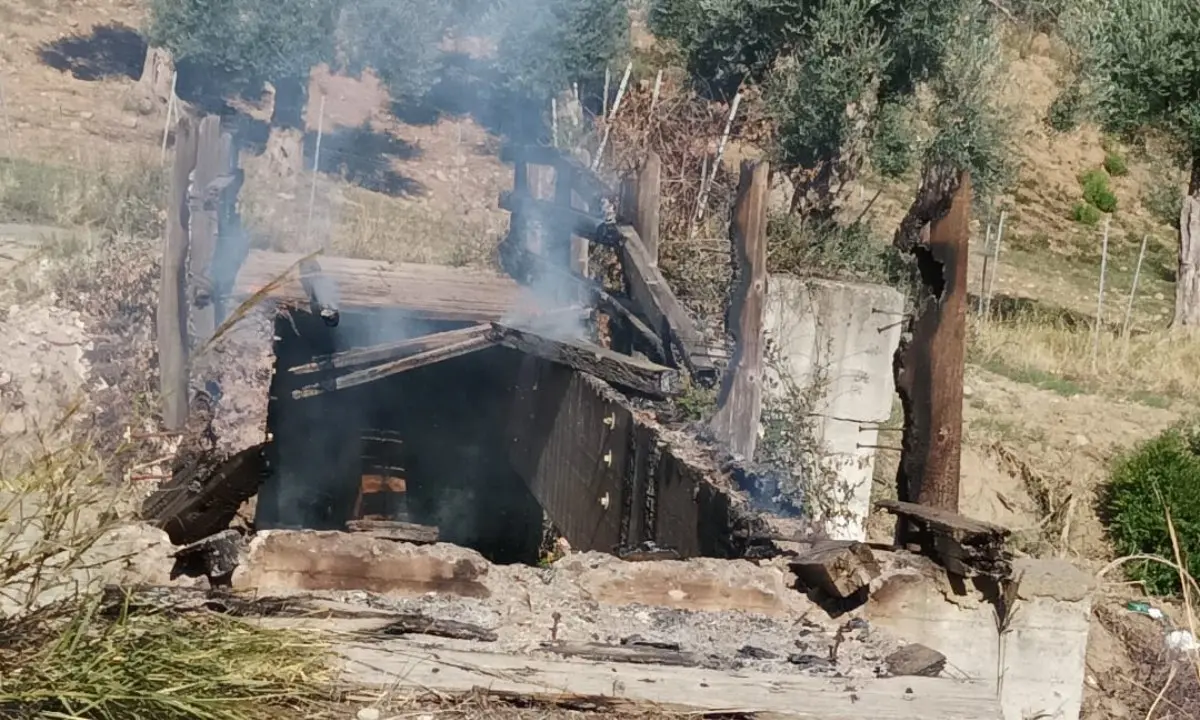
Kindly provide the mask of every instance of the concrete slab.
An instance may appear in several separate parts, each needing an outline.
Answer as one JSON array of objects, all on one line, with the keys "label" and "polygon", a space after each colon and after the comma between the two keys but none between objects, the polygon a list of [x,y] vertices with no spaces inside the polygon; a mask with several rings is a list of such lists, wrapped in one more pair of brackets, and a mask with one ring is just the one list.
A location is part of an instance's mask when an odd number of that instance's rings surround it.
[{"label": "concrete slab", "polygon": [[[815,392],[815,440],[823,446],[826,475],[806,500],[833,539],[865,541],[878,432],[874,426],[889,419],[895,395],[891,360],[900,338],[904,296],[894,289],[878,285],[782,276],[771,276],[764,321],[767,336],[777,349],[780,367],[768,369],[772,374],[786,373],[797,387]],[[777,383],[768,383],[768,398]]]}]

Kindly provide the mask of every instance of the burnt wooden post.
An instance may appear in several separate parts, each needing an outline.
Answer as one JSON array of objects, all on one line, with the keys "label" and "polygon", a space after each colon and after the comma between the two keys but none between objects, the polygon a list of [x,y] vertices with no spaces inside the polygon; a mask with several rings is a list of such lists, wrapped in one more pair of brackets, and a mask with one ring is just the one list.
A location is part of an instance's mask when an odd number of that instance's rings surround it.
[{"label": "burnt wooden post", "polygon": [[718,396],[718,409],[710,424],[717,438],[726,443],[734,454],[751,460],[755,453],[762,404],[764,343],[763,326],[767,280],[766,265],[766,233],[769,186],[769,165],[765,162],[744,161],[742,165],[737,198],[731,225],[731,239],[736,277],[727,318],[727,327],[735,342],[735,348]]},{"label": "burnt wooden post", "polygon": [[635,192],[633,224],[654,265],[657,266],[660,225],[660,206],[661,160],[656,153],[650,152],[638,173]]},{"label": "burnt wooden post", "polygon": [[[189,298],[191,305],[191,324],[192,350],[198,349],[212,337],[216,326],[213,298],[216,294],[212,274],[212,265],[218,241],[219,225],[219,193],[214,192],[217,179],[223,174],[221,147],[220,117],[210,114],[200,121],[196,164],[189,199],[191,218],[189,259]],[[194,362],[204,363],[202,358],[193,358]]]},{"label": "burnt wooden post", "polygon": [[[920,282],[910,337],[902,341],[894,362],[897,389],[903,406],[904,420],[901,461],[897,481],[900,500],[951,512],[958,511],[961,451],[962,395],[965,349],[965,321],[967,306],[967,260],[972,189],[969,174],[938,169],[927,173],[916,199],[901,224],[893,244],[915,257]],[[908,533],[906,522],[897,527],[902,540]]]},{"label": "burnt wooden post", "polygon": [[168,430],[179,431],[184,427],[188,416],[187,307],[185,288],[189,235],[189,215],[187,203],[192,173],[197,161],[197,134],[189,117],[180,117],[176,128],[174,160],[168,205],[168,219],[164,243],[157,325],[160,383],[163,407],[163,423]]},{"label": "burnt wooden post", "polygon": [[[574,199],[577,194],[574,189],[575,185],[575,172],[568,162],[559,162],[555,168],[555,203],[566,210],[571,210],[574,206]],[[586,277],[589,271],[589,241],[585,238],[572,234],[569,239],[570,257],[569,267],[573,272]],[[556,238],[556,242],[560,240],[566,240],[566,238]]]}]

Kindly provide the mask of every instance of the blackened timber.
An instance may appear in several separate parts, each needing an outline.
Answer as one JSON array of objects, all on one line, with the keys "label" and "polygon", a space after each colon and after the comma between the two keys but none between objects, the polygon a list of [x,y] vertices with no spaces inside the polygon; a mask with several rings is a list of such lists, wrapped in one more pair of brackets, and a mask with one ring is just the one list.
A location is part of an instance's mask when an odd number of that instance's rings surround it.
[{"label": "blackened timber", "polygon": [[613,385],[654,397],[664,397],[677,393],[679,386],[678,372],[670,368],[621,354],[588,342],[576,340],[568,341],[555,339],[493,322],[491,339],[498,344],[591,374]]},{"label": "blackened timber", "polygon": [[900,501],[880,501],[876,505],[915,526],[909,537],[922,547],[923,551],[937,560],[941,565],[954,574],[967,578],[985,576],[1000,580],[1007,579],[1011,574],[1011,556],[1006,547],[1006,540],[1010,533],[1006,528],[937,508]]},{"label": "blackened timber", "polygon": [[263,444],[259,444],[241,451],[218,463],[190,463],[176,471],[174,476],[143,501],[142,516],[145,521],[166,531],[172,542],[179,545],[193,543],[225,530],[243,503],[255,495],[267,474],[268,466]]},{"label": "blackened timber", "polygon": [[515,215],[523,215],[546,218],[556,225],[569,228],[572,233],[604,245],[615,246],[621,242],[621,238],[612,225],[602,216],[593,215],[586,211],[564,206],[552,201],[537,199],[524,193],[506,191],[501,193],[499,200],[499,207]]},{"label": "blackened timber", "polygon": [[496,343],[489,337],[475,337],[406,357],[345,374],[329,380],[304,386],[292,392],[293,399],[302,399],[321,395],[327,392],[336,391],[369,383],[404,372],[488,348]]},{"label": "blackened timber", "polygon": [[627,226],[618,227],[623,239],[620,250],[623,269],[632,299],[657,333],[667,344],[677,347],[687,368],[701,380],[708,382],[714,381],[717,375],[717,367],[706,350],[703,336],[696,324],[676,297],[657,266],[656,260],[650,256],[635,230]]},{"label": "blackened timber", "polygon": [[490,331],[490,326],[481,324],[463,328],[452,330],[361,348],[357,348],[315,358],[311,362],[289,368],[290,373],[300,375],[345,368],[400,359],[474,338],[486,336]]}]

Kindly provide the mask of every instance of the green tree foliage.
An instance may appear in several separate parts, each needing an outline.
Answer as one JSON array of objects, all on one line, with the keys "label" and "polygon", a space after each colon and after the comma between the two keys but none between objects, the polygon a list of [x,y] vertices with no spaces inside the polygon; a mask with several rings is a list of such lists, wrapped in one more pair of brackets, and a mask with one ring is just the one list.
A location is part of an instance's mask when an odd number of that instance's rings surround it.
[{"label": "green tree foliage", "polygon": [[459,11],[471,7],[482,7],[480,2],[469,4],[463,0],[457,6],[444,0],[354,0],[347,4],[342,14],[339,31],[340,43],[350,70],[358,72],[371,67],[386,84],[393,99],[420,96],[433,85],[439,66],[439,42]]},{"label": "green tree foliage", "polygon": [[[1166,519],[1169,509],[1187,571],[1194,577],[1200,577],[1200,426],[1193,424],[1173,428],[1138,447],[1117,461],[1113,469],[1104,500],[1110,536],[1119,555],[1149,554],[1174,561],[1173,547]],[[1126,565],[1132,579],[1144,582],[1151,593],[1166,594],[1179,590],[1179,577],[1174,569],[1155,562],[1139,561]]]},{"label": "green tree foliage", "polygon": [[512,89],[534,98],[545,98],[568,87],[573,83],[593,87],[603,82],[606,67],[614,64],[628,51],[630,22],[625,0],[500,0],[491,11],[498,39],[498,65]]},{"label": "green tree foliage", "polygon": [[[149,44],[167,48],[177,61],[191,62],[249,85],[266,81],[288,86],[294,93],[296,85],[307,76],[312,66],[331,57],[334,50],[334,32],[338,7],[335,0],[150,0]],[[288,104],[288,117],[274,119],[289,124],[298,124],[296,108]]]},{"label": "green tree foliage", "polygon": [[1118,201],[1109,184],[1109,176],[1104,170],[1094,169],[1082,175],[1079,180],[1085,201],[1105,213],[1112,213],[1117,209]]},{"label": "green tree foliage", "polygon": [[1092,114],[1109,130],[1128,136],[1137,136],[1149,131],[1165,133],[1173,139],[1190,161],[1200,156],[1200,4],[1191,0],[1076,0],[1072,11],[1064,16],[1064,26],[1072,45],[1079,50],[1078,66],[1082,82],[1090,92]]},{"label": "green tree foliage", "polygon": [[[743,83],[764,84],[767,101],[778,128],[777,160],[783,169],[816,169],[833,164],[844,182],[855,172],[859,155],[867,155],[884,175],[901,176],[915,159],[952,164],[973,171],[978,192],[991,192],[1006,176],[1003,152],[1004,125],[992,98],[994,71],[1000,58],[992,22],[976,0],[651,0],[650,23],[657,35],[673,40],[700,86],[728,96]],[[918,87],[931,88],[934,101],[923,108],[918,102]],[[919,118],[929,128],[924,143],[918,139]]]}]

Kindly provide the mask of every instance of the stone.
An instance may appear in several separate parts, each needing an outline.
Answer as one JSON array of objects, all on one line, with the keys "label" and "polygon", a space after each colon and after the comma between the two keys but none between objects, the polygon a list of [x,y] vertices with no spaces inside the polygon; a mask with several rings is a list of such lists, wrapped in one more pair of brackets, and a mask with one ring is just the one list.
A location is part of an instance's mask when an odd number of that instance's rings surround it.
[{"label": "stone", "polygon": [[380,720],[381,714],[379,709],[374,707],[366,707],[358,710],[356,714],[356,720]]},{"label": "stone", "polygon": [[917,676],[934,677],[940,674],[945,667],[947,659],[943,654],[919,643],[913,643],[902,647],[885,658],[885,663],[888,673],[893,676]]}]

